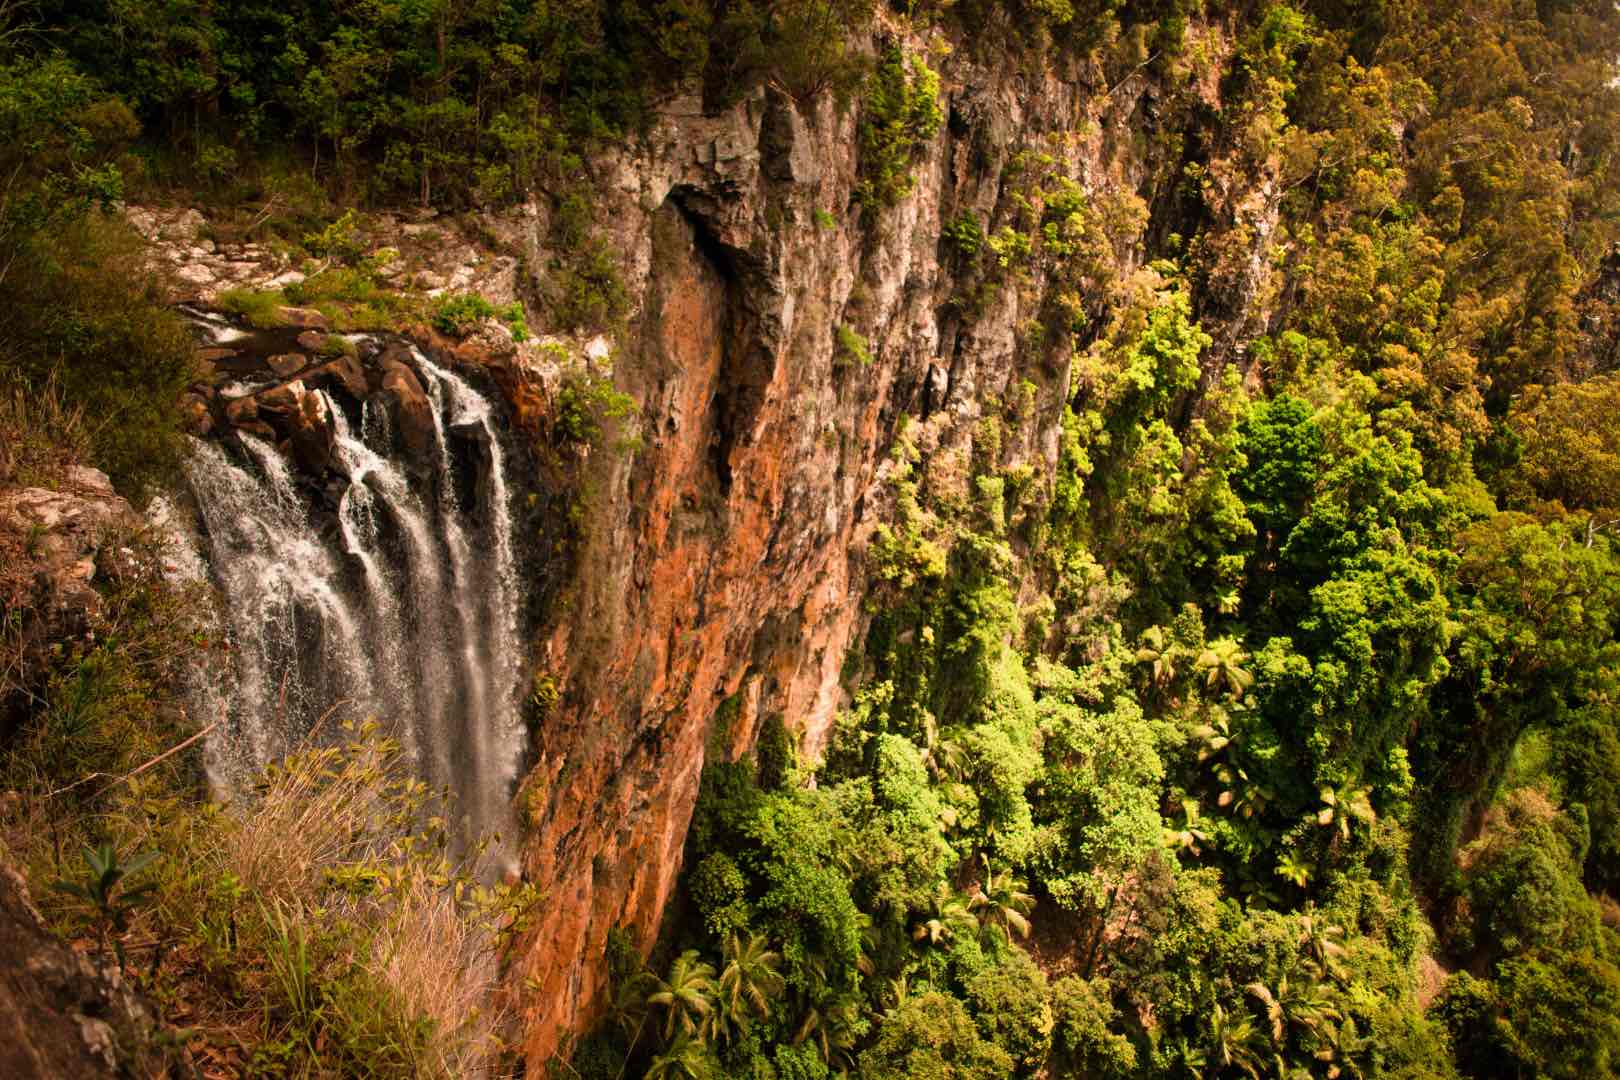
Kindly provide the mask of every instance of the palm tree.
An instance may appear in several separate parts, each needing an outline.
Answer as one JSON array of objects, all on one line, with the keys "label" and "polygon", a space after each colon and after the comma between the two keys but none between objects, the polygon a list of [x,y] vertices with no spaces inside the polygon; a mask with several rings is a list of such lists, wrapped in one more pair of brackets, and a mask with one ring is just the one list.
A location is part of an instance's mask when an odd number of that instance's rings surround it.
[{"label": "palm tree", "polygon": [[749,934],[743,938],[734,933],[727,937],[724,948],[725,966],[718,983],[719,1020],[729,1027],[744,1027],[751,1012],[763,1019],[769,1016],[772,1000],[785,988],[785,981],[778,971],[781,956],[768,948],[768,943],[762,935]]},{"label": "palm tree", "polygon": [[1221,1068],[1235,1068],[1258,1080],[1261,1060],[1255,1048],[1259,1034],[1246,1010],[1234,1018],[1218,1002],[1212,1002],[1210,1020],[1213,1057]]},{"label": "palm tree", "polygon": [[818,1000],[826,991],[830,982],[829,975],[825,958],[816,952],[810,952],[805,957],[794,979],[796,996],[801,1004]]},{"label": "palm tree", "polygon": [[853,1067],[853,1050],[863,1027],[855,1002],[846,996],[827,1001],[817,1002],[808,1008],[792,1040],[793,1045],[800,1045],[808,1040],[816,1047],[824,1062],[831,1068],[848,1069]]},{"label": "palm tree", "polygon": [[1139,638],[1139,647],[1135,655],[1138,662],[1152,664],[1152,679],[1154,686],[1163,686],[1174,679],[1176,655],[1179,650],[1167,630],[1161,626],[1153,626],[1143,631]]},{"label": "palm tree", "polygon": [[1188,1042],[1184,1036],[1177,1036],[1173,1044],[1177,1062],[1188,1076],[1201,1079],[1206,1075],[1208,1060],[1207,1056],[1201,1048]]},{"label": "palm tree", "polygon": [[649,984],[656,981],[649,973],[643,971],[631,977],[620,980],[614,988],[610,1011],[613,1021],[633,1043],[638,1039],[647,1014],[647,995],[650,989]]},{"label": "palm tree", "polygon": [[1355,1058],[1368,1048],[1371,1040],[1361,1037],[1352,1018],[1346,1017],[1335,1027],[1330,1027],[1324,1038],[1324,1044],[1315,1054],[1316,1059],[1327,1064],[1326,1080],[1338,1080],[1341,1076],[1351,1080],[1359,1080],[1364,1074]]},{"label": "palm tree", "polygon": [[882,932],[870,915],[862,911],[856,911],[856,919],[860,940],[856,963],[857,969],[862,976],[870,977],[875,974],[876,967],[872,958],[881,943]]},{"label": "palm tree", "polygon": [[1199,762],[1204,762],[1233,746],[1237,737],[1232,733],[1228,716],[1225,710],[1220,707],[1211,705],[1210,710],[1213,715],[1211,722],[1200,726],[1193,731],[1202,744],[1198,756]]},{"label": "palm tree", "polygon": [[969,911],[979,911],[978,917],[982,926],[998,926],[1009,939],[1013,933],[1028,938],[1030,926],[1027,916],[1034,906],[1034,897],[1023,889],[1023,883],[1007,869],[998,874],[993,871],[987,858],[981,856],[985,872],[985,881],[976,887],[967,904]]},{"label": "palm tree", "polygon": [[941,735],[937,722],[931,713],[925,711],[922,722],[924,747],[923,761],[931,776],[936,782],[947,779],[958,780],[964,775],[967,765],[965,752],[959,743]]},{"label": "palm tree", "polygon": [[937,947],[951,940],[964,925],[973,925],[975,921],[968,907],[946,882],[940,882],[931,897],[927,917],[914,926],[912,933],[914,941]]},{"label": "palm tree", "polygon": [[1230,808],[1231,812],[1247,819],[1263,812],[1271,800],[1272,794],[1268,788],[1250,779],[1244,769],[1236,765],[1224,764],[1216,768],[1214,775],[1222,788],[1217,797],[1217,805],[1222,808]]},{"label": "palm tree", "polygon": [[644,1075],[645,1080],[705,1080],[712,1075],[711,1060],[707,1047],[690,1033],[682,1032],[663,1053],[653,1059]]},{"label": "palm tree", "polygon": [[646,1001],[648,1005],[665,1011],[663,1036],[666,1041],[674,1039],[677,1030],[687,1035],[696,1035],[708,1027],[713,1009],[713,994],[715,986],[715,972],[713,966],[702,960],[696,950],[686,950],[673,962],[667,980],[654,980]]},{"label": "palm tree", "polygon": [[1196,659],[1196,668],[1205,673],[1206,685],[1211,690],[1223,685],[1231,697],[1239,699],[1253,682],[1253,676],[1241,666],[1249,659],[1234,638],[1221,638],[1209,643]]},{"label": "palm tree", "polygon": [[910,977],[907,973],[903,972],[896,977],[889,980],[881,992],[880,1003],[888,1010],[896,1009],[911,997]]},{"label": "palm tree", "polygon": [[1375,822],[1378,816],[1371,806],[1369,789],[1364,787],[1351,790],[1340,796],[1331,785],[1320,788],[1319,794],[1323,804],[1316,817],[1317,824],[1324,827],[1337,826],[1340,838],[1348,842],[1352,820],[1369,826]]},{"label": "palm tree", "polygon": [[1201,853],[1200,844],[1208,841],[1208,834],[1198,827],[1199,817],[1199,803],[1192,799],[1185,799],[1181,802],[1184,819],[1184,827],[1179,830],[1167,828],[1163,830],[1166,846],[1197,856]]},{"label": "palm tree", "polygon": [[1331,924],[1308,908],[1306,912],[1299,916],[1300,932],[1298,942],[1315,967],[1318,978],[1330,978],[1336,981],[1344,981],[1345,969],[1339,958],[1344,956],[1346,951],[1342,943],[1345,932],[1342,926]]},{"label": "palm tree", "polygon": [[1306,887],[1312,872],[1308,863],[1298,857],[1291,851],[1280,856],[1275,872],[1281,877],[1291,882],[1301,889]]},{"label": "palm tree", "polygon": [[1272,1067],[1276,1080],[1315,1080],[1307,1067],[1287,1062],[1281,1053],[1275,1053],[1272,1059]]},{"label": "palm tree", "polygon": [[1326,1018],[1338,1019],[1339,1013],[1314,982],[1292,982],[1284,975],[1278,982],[1275,991],[1259,980],[1251,983],[1244,988],[1263,1005],[1273,1041],[1281,1049],[1288,1030],[1295,1027],[1315,1032]]}]

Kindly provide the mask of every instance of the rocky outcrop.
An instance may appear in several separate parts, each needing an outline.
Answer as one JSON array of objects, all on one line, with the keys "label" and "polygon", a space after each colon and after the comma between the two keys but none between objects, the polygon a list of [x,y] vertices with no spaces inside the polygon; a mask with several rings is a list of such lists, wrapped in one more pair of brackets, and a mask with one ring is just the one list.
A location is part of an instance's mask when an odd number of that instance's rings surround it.
[{"label": "rocky outcrop", "polygon": [[46,668],[49,650],[92,638],[102,600],[91,582],[100,574],[117,574],[128,551],[119,545],[141,524],[129,504],[114,491],[105,473],[72,465],[52,488],[29,487],[0,491],[0,609],[14,620],[15,632],[6,643],[7,677],[0,690],[13,690],[9,700],[0,699],[0,740],[17,726],[30,708],[25,690],[34,674]]},{"label": "rocky outcrop", "polygon": [[[194,435],[221,438],[244,432],[272,443],[307,478],[319,485],[341,469],[335,457],[337,421],[329,403],[343,403],[353,413],[369,402],[387,417],[387,428],[404,456],[420,465],[435,451],[434,407],[414,366],[410,347],[402,337],[365,335],[330,335],[291,324],[276,330],[250,331],[198,318],[198,329],[219,344],[203,351],[212,376],[190,387],[180,405]],[[490,349],[478,357],[486,367],[499,361]],[[477,362],[457,357],[462,366],[477,367]]]},{"label": "rocky outcrop", "polygon": [[[534,991],[522,999],[529,1061],[537,1066],[557,1050],[566,1034],[601,1015],[606,933],[619,926],[649,950],[675,881],[706,755],[745,753],[763,716],[780,713],[814,755],[844,699],[839,669],[864,628],[864,549],[890,507],[891,447],[902,422],[927,467],[969,461],[981,416],[998,401],[1027,400],[1023,421],[1001,439],[1001,463],[1026,462],[1050,476],[1070,374],[1072,310],[1095,331],[1110,286],[1098,275],[1060,305],[1047,266],[1016,267],[992,290],[951,251],[945,223],[968,214],[990,232],[1013,223],[1038,176],[1072,178],[1093,202],[1127,222],[1110,238],[1109,281],[1127,281],[1143,257],[1145,231],[1168,229],[1146,197],[1174,187],[1188,142],[1151,135],[1214,114],[1219,89],[1191,79],[1171,91],[1152,78],[1053,68],[1039,75],[957,56],[942,68],[947,123],[916,164],[916,190],[890,210],[857,204],[857,118],[826,99],[809,108],[764,91],[719,115],[705,115],[695,97],[666,105],[641,145],[597,163],[598,221],[622,264],[636,308],[613,365],[614,384],[639,404],[639,451],[595,455],[573,598],[541,646],[541,664],[565,689],[539,733],[525,799],[537,810],[524,852],[525,872],[548,896],[520,963]],[[1208,234],[1233,238],[1230,318],[1243,320],[1260,287],[1244,275],[1268,242],[1267,207],[1216,199]],[[742,703],[730,730],[714,730],[720,703],[733,695]],[[543,232],[533,232],[526,264],[546,266]],[[841,329],[865,341],[867,359],[840,345]]]},{"label": "rocky outcrop", "polygon": [[153,1011],[115,971],[104,969],[51,934],[31,902],[23,878],[0,863],[0,1075],[12,1080],[78,1080],[106,1076],[187,1076],[196,1074],[156,1046],[153,1038],[159,1028]]},{"label": "rocky outcrop", "polygon": [[[231,289],[280,290],[298,286],[332,264],[330,260],[308,259],[295,262],[280,245],[220,238],[229,231],[194,209],[135,206],[125,209],[126,220],[152,247],[154,264],[171,280],[175,298],[210,303]],[[513,254],[489,245],[483,237],[467,235],[452,219],[406,219],[396,214],[377,212],[365,215],[357,225],[358,245],[372,249],[376,274],[385,285],[428,295],[475,293],[500,306],[518,298],[518,260]],[[502,217],[495,232],[513,235],[534,211],[530,207]]]}]

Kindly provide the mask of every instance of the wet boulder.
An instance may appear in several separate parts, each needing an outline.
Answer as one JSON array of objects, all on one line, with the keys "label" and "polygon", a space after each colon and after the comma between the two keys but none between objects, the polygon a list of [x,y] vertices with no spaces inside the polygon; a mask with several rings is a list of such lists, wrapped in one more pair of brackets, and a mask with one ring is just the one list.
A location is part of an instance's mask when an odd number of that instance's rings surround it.
[{"label": "wet boulder", "polygon": [[239,427],[258,418],[259,405],[256,396],[251,393],[235,397],[221,397],[226,420],[233,426]]},{"label": "wet boulder", "polygon": [[313,377],[330,379],[341,385],[348,395],[356,401],[362,401],[368,396],[371,388],[363,366],[357,358],[352,356],[342,356],[325,364],[312,373]]},{"label": "wet boulder", "polygon": [[190,434],[203,438],[212,431],[214,426],[208,398],[202,394],[189,392],[180,397],[179,407],[183,420],[183,425]]},{"label": "wet boulder", "polygon": [[305,368],[310,362],[309,358],[301,353],[283,353],[269,356],[266,361],[267,365],[276,376],[284,378],[295,374]]},{"label": "wet boulder", "polygon": [[414,456],[420,458],[431,452],[435,441],[433,407],[416,373],[404,360],[409,354],[403,349],[388,349],[378,361],[382,371],[381,392],[386,403],[392,425],[403,445]]},{"label": "wet boulder", "polygon": [[301,470],[310,475],[318,476],[334,465],[336,450],[336,427],[326,402],[319,394],[304,391],[300,385],[300,392],[295,395],[295,406],[287,416],[287,433],[291,446],[293,459]]}]

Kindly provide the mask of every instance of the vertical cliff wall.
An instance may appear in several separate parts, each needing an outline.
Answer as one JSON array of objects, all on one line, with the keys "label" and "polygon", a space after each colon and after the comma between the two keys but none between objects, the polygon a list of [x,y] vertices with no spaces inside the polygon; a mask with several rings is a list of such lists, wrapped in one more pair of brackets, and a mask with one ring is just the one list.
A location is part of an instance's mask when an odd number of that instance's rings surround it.
[{"label": "vertical cliff wall", "polygon": [[[520,962],[526,1042],[531,1062],[543,1061],[604,1006],[606,933],[619,926],[649,949],[673,887],[706,753],[744,753],[763,717],[779,712],[813,755],[842,703],[840,667],[864,628],[865,545],[892,505],[887,479],[898,425],[929,463],[968,453],[985,404],[1024,395],[1028,420],[999,448],[1005,462],[1028,461],[1045,478],[1054,466],[1075,341],[1072,312],[1094,326],[1150,246],[1185,211],[1175,192],[1185,162],[1216,163],[1223,151],[1208,141],[1220,103],[1211,65],[1113,71],[1045,62],[1022,69],[1016,56],[936,52],[946,121],[915,163],[916,189],[891,209],[862,208],[852,197],[859,178],[859,103],[843,110],[827,97],[806,105],[767,90],[718,115],[705,115],[695,97],[666,102],[642,142],[595,163],[600,224],[620,258],[635,309],[613,359],[614,383],[639,405],[640,449],[596,454],[588,469],[584,538],[575,581],[541,649],[541,667],[557,677],[564,693],[540,730],[525,797],[537,810],[524,854],[526,872],[548,895]],[[1062,299],[1041,262],[1012,267],[993,291],[953,253],[944,226],[966,212],[993,232],[1024,214],[1034,176],[1073,179],[1105,222],[1101,273]],[[1262,286],[1270,217],[1264,177],[1249,176],[1225,198],[1218,178],[1197,203],[1208,236],[1230,241],[1230,280],[1215,283],[1227,304],[1213,315],[1218,347],[1233,340]],[[1193,28],[1189,39],[1210,58],[1227,49],[1221,26]],[[713,731],[716,709],[733,694],[742,705],[728,731]],[[838,344],[841,326],[869,342],[869,363]]]}]

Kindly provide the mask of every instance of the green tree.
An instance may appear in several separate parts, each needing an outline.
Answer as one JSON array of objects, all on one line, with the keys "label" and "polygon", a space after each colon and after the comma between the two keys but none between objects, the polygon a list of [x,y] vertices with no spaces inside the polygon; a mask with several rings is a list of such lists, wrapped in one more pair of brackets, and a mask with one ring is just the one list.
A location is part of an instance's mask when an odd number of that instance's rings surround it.
[{"label": "green tree", "polygon": [[709,1029],[714,1013],[715,972],[713,966],[702,960],[696,950],[686,950],[674,960],[666,978],[653,980],[645,999],[647,1006],[663,1011],[663,1038],[668,1042],[674,1040],[678,1032],[684,1036],[699,1036]]},{"label": "green tree", "polygon": [[913,940],[926,947],[937,949],[945,946],[967,929],[975,925],[968,902],[945,882],[939,882],[928,899],[927,906],[912,928]]},{"label": "green tree", "polygon": [[1244,989],[1260,1005],[1273,1042],[1280,1050],[1285,1048],[1289,1034],[1297,1029],[1304,1033],[1315,1034],[1327,1021],[1340,1019],[1340,1013],[1331,1003],[1331,998],[1314,982],[1282,975],[1273,986],[1258,980],[1246,985]]},{"label": "green tree", "polygon": [[1213,690],[1219,688],[1224,689],[1232,698],[1240,698],[1253,682],[1253,675],[1242,666],[1249,658],[1233,638],[1222,638],[1209,643],[1197,657],[1196,668],[1205,675],[1206,688]]},{"label": "green tree", "polygon": [[733,933],[726,938],[724,953],[724,966],[717,983],[718,1021],[726,1028],[745,1028],[751,1013],[763,1019],[770,1015],[772,1001],[784,990],[785,983],[778,971],[780,956],[768,948],[768,943],[762,936],[751,934],[743,936]]},{"label": "green tree", "polygon": [[1103,979],[1085,980],[1069,975],[1052,984],[1053,1050],[1054,1075],[1112,1080],[1134,1074],[1137,1063],[1136,1049],[1130,1040],[1112,1029],[1121,1019],[1111,999],[1111,986]]},{"label": "green tree", "polygon": [[1562,522],[1544,524],[1521,514],[1498,514],[1465,530],[1457,539],[1461,556],[1457,571],[1459,633],[1452,673],[1436,694],[1440,718],[1417,745],[1416,762],[1428,783],[1425,814],[1435,829],[1428,858],[1431,867],[1443,864],[1459,836],[1465,814],[1489,800],[1521,735],[1535,725],[1558,726],[1578,699],[1582,685],[1614,653],[1613,636],[1620,592],[1608,539]]},{"label": "green tree", "polygon": [[911,172],[913,163],[940,128],[945,117],[938,103],[939,77],[921,57],[909,56],[896,45],[884,51],[867,85],[859,131],[862,181],[856,196],[878,208],[893,206],[910,194],[916,184]]},{"label": "green tree", "polygon": [[1258,1080],[1263,1060],[1260,1044],[1263,1037],[1247,1011],[1239,1008],[1235,1015],[1216,1001],[1212,1001],[1208,1017],[1208,1028],[1212,1060],[1221,1070],[1242,1072],[1254,1080]]},{"label": "green tree", "polygon": [[970,1011],[984,1038],[1004,1050],[1022,1073],[1034,1072],[1046,1062],[1051,1044],[1054,1022],[1046,976],[1021,949],[1013,949],[999,962],[983,969],[967,981],[964,994]]},{"label": "green tree", "polygon": [[1499,1022],[1501,1043],[1518,1066],[1533,1075],[1571,1080],[1611,1075],[1620,1058],[1620,969],[1591,955],[1579,953],[1548,953],[1512,960],[1502,967],[1500,982],[1501,1013]]},{"label": "green tree", "polygon": [[1015,1063],[1003,1049],[983,1039],[962,1003],[947,994],[932,992],[911,997],[881,1018],[876,1040],[859,1055],[860,1074],[867,1080],[1003,1080],[1014,1073]]},{"label": "green tree", "polygon": [[848,1069],[855,1049],[866,1028],[855,999],[844,995],[830,995],[825,992],[814,996],[814,1000],[807,1006],[795,1031],[792,1042],[794,1046],[808,1044],[814,1048],[823,1063],[830,1068]]},{"label": "green tree", "polygon": [[1015,934],[1020,937],[1028,937],[1030,929],[1028,915],[1034,906],[1035,898],[1024,890],[1024,883],[1015,877],[1009,868],[996,873],[985,857],[982,861],[984,872],[984,880],[977,883],[968,900],[967,909],[977,912],[981,925],[998,927],[1008,941]]},{"label": "green tree", "polygon": [[677,1035],[667,1048],[650,1061],[644,1074],[644,1080],[709,1080],[718,1075],[717,1064],[699,1036],[684,1031]]}]

